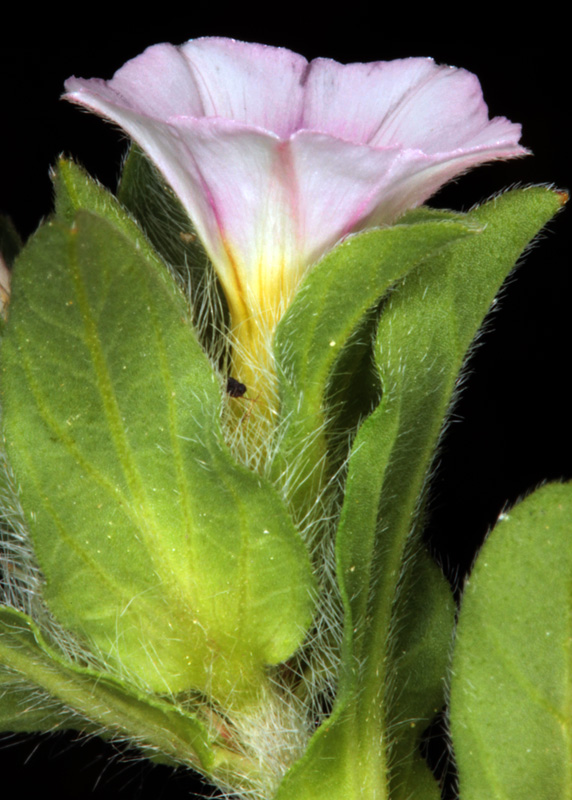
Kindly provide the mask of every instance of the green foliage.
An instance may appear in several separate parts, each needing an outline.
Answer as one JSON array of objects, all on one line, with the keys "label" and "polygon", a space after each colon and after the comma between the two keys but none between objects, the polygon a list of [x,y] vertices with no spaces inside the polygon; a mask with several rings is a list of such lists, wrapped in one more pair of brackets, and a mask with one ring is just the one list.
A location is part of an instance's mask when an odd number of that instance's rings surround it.
[{"label": "green foliage", "polygon": [[[319,491],[320,472],[319,467],[326,448],[324,437],[324,403],[327,384],[335,361],[365,313],[400,278],[429,255],[459,238],[469,235],[473,229],[464,220],[457,218],[400,225],[385,229],[368,231],[349,238],[329,253],[311,270],[277,328],[275,348],[282,418],[288,422],[286,432],[281,434],[280,445],[274,467],[275,474],[288,474],[288,470],[305,468],[310,473],[307,480],[298,480],[303,492],[311,501]],[[299,497],[296,504],[305,504]]]},{"label": "green foliage", "polygon": [[[444,649],[436,659],[437,652],[450,638],[452,627],[451,600],[442,580],[429,575],[425,559],[419,555],[423,497],[435,451],[465,356],[501,284],[532,237],[559,208],[561,197],[545,188],[509,192],[466,215],[466,223],[476,234],[453,242],[425,258],[390,294],[380,319],[376,355],[383,391],[382,402],[358,430],[350,459],[343,507],[337,535],[338,571],[345,609],[345,647],[337,709],[314,736],[305,756],[286,777],[278,798],[358,797],[406,798],[429,782],[426,768],[419,762],[418,737],[443,698],[448,655]],[[429,210],[419,209],[405,216],[404,223],[418,224],[442,215]],[[419,609],[425,612],[428,635],[424,641],[417,632]],[[419,693],[411,675],[424,673],[425,690]],[[415,723],[417,736],[413,737],[408,721]],[[425,791],[438,797],[436,786]]]},{"label": "green foliage", "polygon": [[461,800],[555,800],[572,796],[572,746],[571,683],[572,485],[552,484],[540,488],[501,517],[479,554],[464,591],[456,636],[450,704],[450,722],[458,768]]},{"label": "green foliage", "polygon": [[204,725],[168,701],[139,692],[135,687],[123,684],[104,673],[70,662],[47,645],[37,625],[25,615],[13,609],[0,607],[0,658],[4,667],[0,677],[0,730],[21,731],[42,731],[60,728],[76,728],[86,731],[99,731],[135,739],[143,747],[148,746],[152,754],[157,751],[174,761],[208,769],[214,760]]},{"label": "green foliage", "polygon": [[[310,673],[323,654],[311,653],[331,636],[333,659],[339,657],[335,706],[277,789],[276,800],[439,799],[439,789],[419,752],[422,732],[444,702],[454,611],[449,585],[423,549],[424,498],[436,450],[467,354],[497,292],[527,244],[561,205],[561,196],[544,188],[512,191],[465,215],[417,208],[390,228],[354,235],[323,258],[308,275],[276,331],[275,352],[281,406],[269,480],[235,461],[220,429],[225,381],[217,370],[221,348],[205,341],[221,324],[207,259],[178,203],[136,149],[125,164],[118,201],[74,164],[62,159],[56,174],[56,213],[30,240],[15,262],[9,318],[2,347],[3,437],[33,549],[46,583],[32,604],[37,620],[13,608],[0,608],[0,730],[28,731],[70,727],[132,738],[153,756],[191,765],[266,798],[274,795],[278,777],[301,751],[297,743],[268,779],[266,761],[239,739],[237,718],[261,725],[289,702],[307,738],[310,722],[300,675],[290,684],[281,674],[305,664]],[[569,715],[566,680],[569,567],[563,524],[570,502],[565,487],[547,487],[516,508],[484,548],[465,595],[455,657],[451,719],[464,799],[554,796],[569,789]],[[299,533],[328,537],[336,522],[335,563],[316,563],[329,549]],[[549,584],[552,591],[532,608],[522,587],[536,599]],[[7,521],[2,536],[8,553],[14,533]],[[207,306],[215,315],[209,323],[198,319]],[[56,642],[63,626],[68,647]],[[280,730],[277,749],[291,732]],[[180,290],[188,278],[191,300]]]},{"label": "green foliage", "polygon": [[[162,694],[196,688],[238,706],[254,699],[265,680],[265,665],[285,660],[301,642],[312,615],[312,580],[307,553],[274,488],[233,461],[219,431],[222,384],[196,341],[184,299],[159,259],[150,255],[142,236],[127,218],[116,225],[114,208],[104,216],[80,210],[71,224],[58,218],[40,229],[22,254],[15,271],[10,318],[2,353],[5,446],[20,486],[35,551],[46,580],[45,599],[58,620],[95,648],[119,673]],[[68,189],[72,168],[66,165],[66,197],[60,182],[59,209],[76,201]]]},{"label": "green foliage", "polygon": [[[0,732],[27,733],[44,732],[67,728],[74,729],[83,729],[83,720],[78,720],[63,706],[57,703],[49,694],[38,691],[38,687],[26,681],[21,673],[11,672],[4,665],[0,669]],[[0,646],[3,658],[7,657],[4,643],[0,637]]]}]

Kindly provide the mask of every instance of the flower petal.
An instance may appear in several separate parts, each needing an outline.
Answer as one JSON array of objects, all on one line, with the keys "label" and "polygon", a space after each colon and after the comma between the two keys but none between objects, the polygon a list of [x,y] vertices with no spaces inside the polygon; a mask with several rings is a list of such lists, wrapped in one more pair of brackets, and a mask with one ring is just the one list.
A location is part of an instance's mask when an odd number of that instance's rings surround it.
[{"label": "flower petal", "polygon": [[308,69],[308,62],[304,57],[286,49],[242,42],[226,38],[208,37],[190,41],[181,47],[181,52],[187,60],[196,81],[201,86],[204,108],[203,115],[208,117],[217,116],[264,129],[282,138],[286,138],[298,129],[303,108],[304,92],[304,77]]},{"label": "flower petal", "polygon": [[[440,153],[481,144],[492,144],[501,141],[514,148],[520,138],[521,128],[502,117],[489,121],[488,112],[477,77],[463,69],[438,65],[430,58],[411,58],[386,62],[360,63],[344,65],[327,59],[317,59],[311,63],[306,86],[303,127],[324,132],[343,139],[376,147],[396,146],[419,149],[428,154]],[[525,148],[516,148],[524,155]]]},{"label": "flower petal", "polygon": [[527,154],[519,144],[520,127],[501,117],[490,120],[477,78],[464,70],[437,65],[428,58],[344,65],[322,58],[311,62],[288,50],[218,38],[204,38],[176,47],[164,44],[152,47],[118,71],[111,81],[68,79],[66,97],[116,122],[138,143],[162,173],[190,215],[214,265],[226,293],[238,349],[252,354],[251,363],[267,359],[271,334],[306,269],[347,234],[367,227],[393,223],[405,210],[421,204],[449,180],[482,162]]},{"label": "flower petal", "polygon": [[167,44],[154,45],[127,63],[107,82],[98,79],[84,80],[73,77],[66,81],[66,98],[78,102],[99,97],[109,105],[135,111],[144,116],[165,120],[171,117],[220,117],[262,128],[285,138],[299,128],[304,96],[303,79],[309,65],[305,58],[286,49],[214,37],[207,37],[188,42],[180,47]]},{"label": "flower petal", "polygon": [[344,65],[324,58],[311,62],[288,50],[213,37],[190,41],[179,48],[165,44],[153,46],[119,70],[110,82],[67,80],[68,97],[119,123],[151,157],[186,207],[218,270],[234,270],[237,264],[260,286],[259,270],[291,266],[297,280],[307,266],[345,234],[366,225],[390,223],[407,208],[422,203],[444,183],[478,163],[527,153],[518,143],[521,128],[500,117],[490,121],[477,78],[467,71],[438,65],[426,58]]}]

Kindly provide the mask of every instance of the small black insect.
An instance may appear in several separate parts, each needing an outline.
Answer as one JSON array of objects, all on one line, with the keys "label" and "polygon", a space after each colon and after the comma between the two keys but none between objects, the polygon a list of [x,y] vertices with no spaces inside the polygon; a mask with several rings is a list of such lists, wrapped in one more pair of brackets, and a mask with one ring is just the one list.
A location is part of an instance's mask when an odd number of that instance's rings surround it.
[{"label": "small black insect", "polygon": [[230,397],[237,398],[243,397],[247,390],[246,385],[240,382],[236,379],[230,376],[227,380],[226,390]]}]

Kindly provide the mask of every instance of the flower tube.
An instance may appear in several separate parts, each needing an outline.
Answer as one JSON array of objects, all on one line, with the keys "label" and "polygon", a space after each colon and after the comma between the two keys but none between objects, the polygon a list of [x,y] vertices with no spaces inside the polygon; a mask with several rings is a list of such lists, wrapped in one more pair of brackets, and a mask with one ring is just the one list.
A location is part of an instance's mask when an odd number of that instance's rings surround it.
[{"label": "flower tube", "polygon": [[192,40],[179,47],[160,43],[124,65],[111,80],[69,78],[64,97],[114,121],[134,139],[160,171],[189,214],[213,264],[228,301],[233,344],[233,372],[263,404],[271,405],[272,334],[307,269],[346,235],[365,228],[393,223],[403,212],[422,203],[448,181],[480,163],[527,154],[519,143],[521,127],[500,116],[490,120],[477,77],[464,70],[440,65],[427,58],[343,65],[328,59],[308,60],[286,49],[211,37]]}]

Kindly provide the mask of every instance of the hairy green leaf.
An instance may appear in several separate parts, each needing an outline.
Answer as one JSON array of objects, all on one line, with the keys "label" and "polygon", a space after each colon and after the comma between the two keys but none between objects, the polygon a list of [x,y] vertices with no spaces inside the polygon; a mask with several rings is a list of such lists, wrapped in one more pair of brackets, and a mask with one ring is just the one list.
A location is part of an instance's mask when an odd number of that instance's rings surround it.
[{"label": "hairy green leaf", "polygon": [[[10,608],[0,607],[0,660],[8,669],[0,686],[7,690],[0,702],[1,730],[37,731],[55,727],[69,727],[87,731],[105,729],[108,734],[127,735],[139,741],[142,747],[154,748],[178,762],[206,769],[214,762],[205,726],[170,702],[137,692],[135,687],[124,684],[90,668],[67,662],[47,645],[35,623],[22,613]],[[35,691],[38,708],[20,708],[19,701],[26,698],[33,699]],[[26,690],[18,688],[17,678],[25,682]],[[50,699],[46,704],[46,692]]]},{"label": "hairy green leaf", "polygon": [[450,701],[450,723],[458,768],[461,800],[562,800],[572,795],[572,683],[570,667],[572,658],[572,484],[546,484],[502,516],[481,550],[465,588],[457,630]]},{"label": "hairy green leaf", "polygon": [[[64,729],[82,729],[82,722],[51,697],[29,682],[22,676],[0,666],[0,732],[23,733],[45,732]],[[0,649],[2,649],[2,642],[0,636]]]},{"label": "hairy green leaf", "polygon": [[60,622],[78,634],[129,678],[162,693],[198,689],[238,704],[250,701],[264,679],[264,666],[286,659],[298,646],[311,619],[313,583],[307,553],[274,488],[233,461],[223,441],[219,424],[222,384],[196,341],[185,301],[160,261],[152,256],[136,227],[112,220],[80,210],[71,226],[57,220],[43,227],[26,248],[16,266],[10,319],[2,352],[2,390],[7,454],[17,477],[38,560],[46,578],[46,601]]},{"label": "hairy green leaf", "polygon": [[319,467],[326,448],[324,432],[324,399],[327,384],[334,363],[366,311],[386,292],[391,285],[431,253],[472,232],[471,226],[455,218],[367,231],[349,238],[324,257],[307,276],[277,329],[275,347],[282,417],[289,424],[282,438],[275,464],[275,474],[287,475],[294,470],[299,471],[298,485],[302,487],[297,502],[303,506],[315,499],[321,480]]},{"label": "hairy green leaf", "polygon": [[[387,298],[379,324],[376,357],[384,394],[380,404],[358,431],[350,459],[343,507],[337,535],[338,571],[345,612],[345,646],[337,709],[316,733],[305,758],[286,777],[280,799],[298,791],[304,800],[321,797],[334,758],[336,779],[331,784],[331,798],[361,797],[367,786],[378,798],[408,797],[421,780],[426,792],[438,795],[420,761],[418,745],[423,726],[443,695],[447,650],[436,656],[451,632],[451,599],[441,576],[432,580],[419,553],[424,491],[436,447],[466,354],[498,290],[529,241],[561,206],[562,196],[543,187],[510,192],[465,215],[467,227],[477,232],[436,251],[407,273]],[[425,220],[433,222],[449,214],[418,208],[403,219],[413,230]],[[427,612],[428,640],[419,648],[418,619],[412,609]],[[410,676],[421,672],[428,658],[431,664],[421,693]],[[417,735],[413,738],[406,722],[415,722]]]}]

